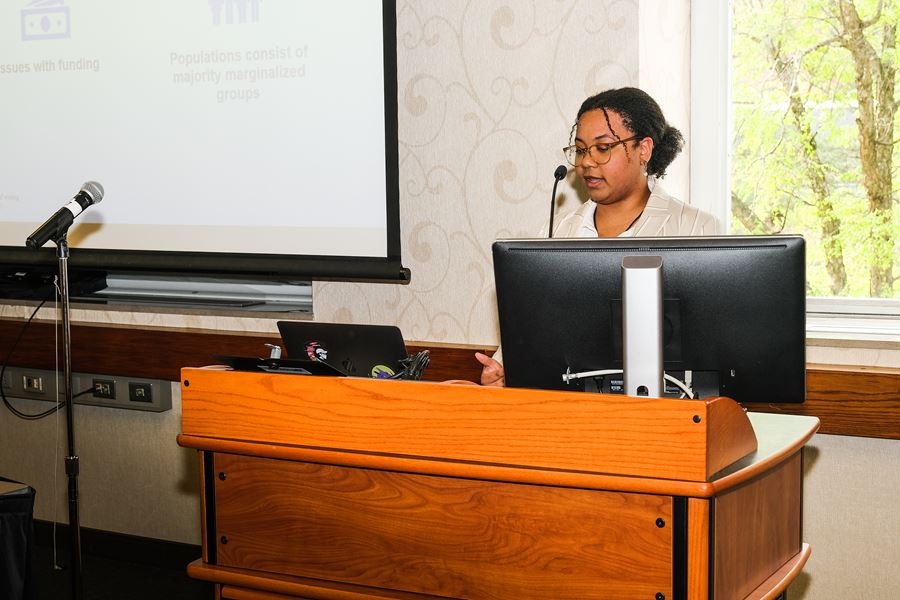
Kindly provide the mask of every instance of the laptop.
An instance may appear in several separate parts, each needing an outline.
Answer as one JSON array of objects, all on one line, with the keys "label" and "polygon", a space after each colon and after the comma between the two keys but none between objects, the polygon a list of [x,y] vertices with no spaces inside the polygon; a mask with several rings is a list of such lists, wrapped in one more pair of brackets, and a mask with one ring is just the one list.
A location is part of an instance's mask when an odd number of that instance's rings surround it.
[{"label": "laptop", "polygon": [[306,360],[321,363],[347,376],[378,378],[390,378],[404,371],[403,361],[409,358],[400,329],[394,326],[326,323],[309,321],[278,321],[277,324],[288,358]]}]

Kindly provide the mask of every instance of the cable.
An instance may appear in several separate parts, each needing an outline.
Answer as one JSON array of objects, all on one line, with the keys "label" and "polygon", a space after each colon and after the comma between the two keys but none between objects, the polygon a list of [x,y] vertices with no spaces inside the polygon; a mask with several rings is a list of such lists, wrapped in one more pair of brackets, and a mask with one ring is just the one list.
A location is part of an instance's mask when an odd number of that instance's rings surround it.
[{"label": "cable", "polygon": [[671,382],[684,392],[682,397],[686,397],[690,399],[694,399],[694,394],[688,383],[682,382],[676,378],[668,374],[664,374],[665,380]]},{"label": "cable", "polygon": [[[57,401],[52,408],[40,413],[32,414],[26,413],[15,407],[5,393],[0,384],[0,398],[2,398],[3,403],[12,414],[23,420],[38,420],[56,413],[65,407],[66,401]],[[2,381],[4,375],[8,364],[15,350],[21,341],[27,328],[31,323],[47,300],[42,300],[35,309],[26,321],[15,340],[11,346],[3,363],[0,367],[0,381]],[[78,397],[93,392],[92,388],[76,394],[73,398]]]},{"label": "cable", "polygon": [[[562,380],[567,384],[574,380],[591,377],[598,377],[612,375],[617,375],[624,374],[622,370],[609,369],[603,370],[588,371],[576,373],[572,373],[568,367],[566,371],[562,376]],[[664,372],[664,379],[677,386],[683,393],[682,397],[686,397],[690,399],[694,399],[694,394],[689,385]],[[690,372],[688,372],[688,382],[691,377]]]},{"label": "cable", "polygon": [[405,359],[400,359],[400,364],[404,367],[403,370],[393,376],[392,379],[400,379],[417,380],[421,379],[422,373],[426,369],[430,362],[430,350],[422,350],[414,355],[410,355]]},{"label": "cable", "polygon": [[622,374],[623,370],[615,370],[611,369],[590,371],[577,373],[572,373],[568,367],[567,370],[562,376],[562,378],[565,383],[569,383],[573,380],[591,377],[597,377],[611,375]]},{"label": "cable", "polygon": [[[23,337],[26,330],[46,302],[46,300],[42,300],[37,306],[24,324],[18,335],[10,347],[3,364],[0,368],[0,382],[2,382],[8,364],[15,350]],[[13,406],[0,385],[0,395],[5,406],[16,416],[24,420],[37,420],[50,415],[60,410],[62,405],[58,403],[52,408],[42,413],[34,414],[25,413]]]}]

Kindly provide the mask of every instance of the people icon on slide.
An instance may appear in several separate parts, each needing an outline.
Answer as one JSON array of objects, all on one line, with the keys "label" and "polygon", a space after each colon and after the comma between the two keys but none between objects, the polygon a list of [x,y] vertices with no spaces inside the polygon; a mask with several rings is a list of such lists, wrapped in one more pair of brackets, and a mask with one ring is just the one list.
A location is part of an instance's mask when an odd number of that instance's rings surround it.
[{"label": "people icon on slide", "polygon": [[260,7],[262,0],[209,0],[214,25],[252,23],[258,22],[260,17]]}]

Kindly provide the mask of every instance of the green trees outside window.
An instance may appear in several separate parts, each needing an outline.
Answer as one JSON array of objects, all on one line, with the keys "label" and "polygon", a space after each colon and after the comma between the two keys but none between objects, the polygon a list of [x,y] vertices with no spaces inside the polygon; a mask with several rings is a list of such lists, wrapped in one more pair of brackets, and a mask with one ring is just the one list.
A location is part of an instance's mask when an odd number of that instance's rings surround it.
[{"label": "green trees outside window", "polygon": [[900,0],[732,0],[732,233],[801,233],[807,238],[809,296],[900,298],[900,250],[900,210],[896,192],[899,181],[896,167],[898,106],[897,75],[897,30]]}]

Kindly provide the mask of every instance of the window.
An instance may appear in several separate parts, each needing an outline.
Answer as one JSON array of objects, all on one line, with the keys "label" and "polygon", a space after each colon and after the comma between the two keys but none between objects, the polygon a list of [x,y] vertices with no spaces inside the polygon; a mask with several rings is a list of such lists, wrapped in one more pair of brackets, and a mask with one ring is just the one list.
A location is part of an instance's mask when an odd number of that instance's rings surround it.
[{"label": "window", "polygon": [[692,119],[691,196],[723,198],[717,211],[732,233],[801,233],[807,240],[807,276],[811,311],[844,315],[873,315],[883,323],[900,314],[900,210],[896,196],[900,183],[894,162],[900,163],[895,127],[900,90],[895,88],[896,13],[900,13],[900,0],[811,0],[799,3],[791,0],[732,0],[728,3],[696,0],[692,3],[692,114],[704,117]]}]

